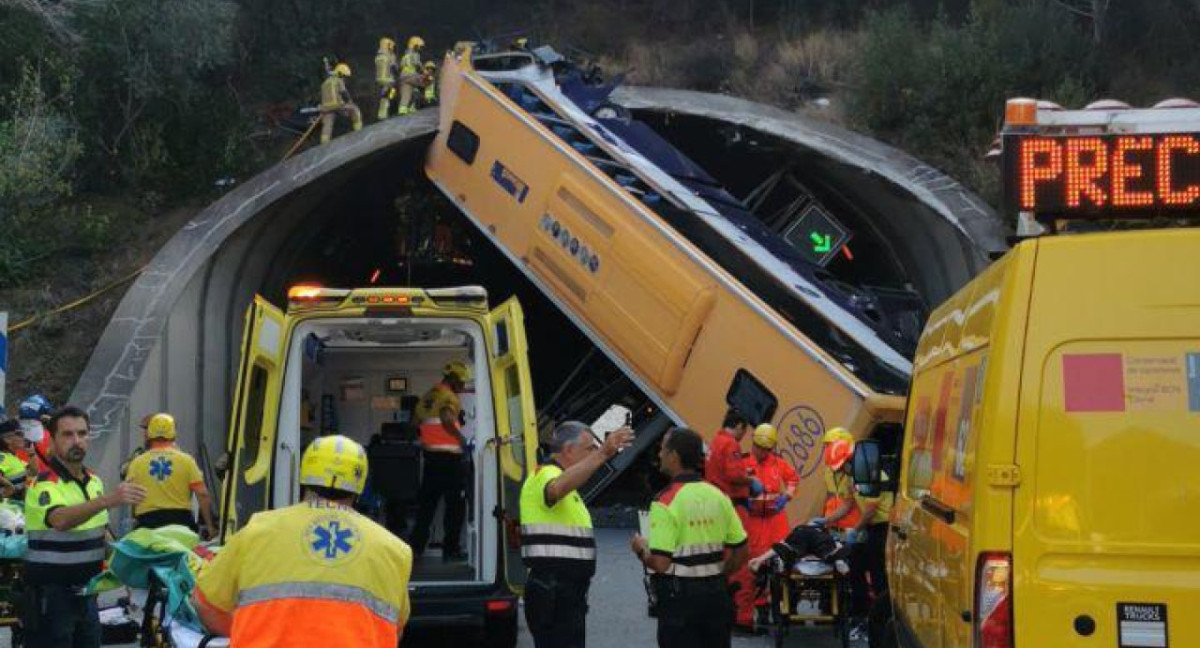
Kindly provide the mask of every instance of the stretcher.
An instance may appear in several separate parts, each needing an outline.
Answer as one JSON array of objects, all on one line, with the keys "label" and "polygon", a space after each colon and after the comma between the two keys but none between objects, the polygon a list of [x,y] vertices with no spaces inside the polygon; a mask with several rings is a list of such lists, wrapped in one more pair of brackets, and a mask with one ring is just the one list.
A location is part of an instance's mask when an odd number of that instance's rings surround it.
[{"label": "stretcher", "polygon": [[133,594],[131,598],[136,608],[141,610],[141,640],[139,645],[145,648],[228,648],[230,644],[228,638],[205,634],[182,623],[176,622],[167,612],[167,599],[165,595],[165,587],[151,574],[149,590],[132,590]]}]

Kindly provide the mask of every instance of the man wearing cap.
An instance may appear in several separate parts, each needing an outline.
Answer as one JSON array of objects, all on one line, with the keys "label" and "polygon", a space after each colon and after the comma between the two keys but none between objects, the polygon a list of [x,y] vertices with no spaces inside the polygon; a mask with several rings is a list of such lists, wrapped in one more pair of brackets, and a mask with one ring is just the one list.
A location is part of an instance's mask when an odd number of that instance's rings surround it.
[{"label": "man wearing cap", "polygon": [[29,445],[29,450],[21,457],[29,466],[29,474],[34,477],[48,466],[52,446],[50,438],[46,433],[45,425],[54,411],[48,399],[40,394],[33,394],[20,403],[18,416],[23,433]]},{"label": "man wearing cap", "polygon": [[[756,427],[752,436],[752,454],[744,460],[748,467],[762,484],[762,492],[749,498],[744,523],[748,538],[749,556],[758,556],[788,536],[790,529],[785,508],[794,497],[800,480],[793,467],[776,453],[778,433],[773,425],[765,423]],[[753,576],[749,568],[743,568],[736,574],[744,585],[736,591],[734,598],[736,607],[735,630],[748,631],[753,629],[755,607],[767,603],[764,591],[756,598],[753,586]]]},{"label": "man wearing cap", "polygon": [[466,559],[460,545],[460,536],[465,514],[466,463],[464,454],[467,447],[467,441],[461,432],[460,423],[462,408],[459,398],[471,376],[470,368],[463,361],[452,361],[443,366],[443,380],[432,387],[419,401],[415,410],[423,456],[422,482],[418,494],[418,511],[411,540],[414,554],[419,558],[426,548],[434,515],[439,501],[444,500],[442,557],[444,562]]},{"label": "man wearing cap", "polygon": [[151,416],[147,424],[147,451],[131,460],[127,479],[146,488],[146,499],[132,510],[139,528],[155,528],[175,524],[198,530],[192,511],[192,497],[195,496],[205,527],[202,537],[209,538],[215,529],[211,511],[211,502],[202,473],[193,457],[176,446],[177,431],[175,420],[170,414],[161,413]]}]

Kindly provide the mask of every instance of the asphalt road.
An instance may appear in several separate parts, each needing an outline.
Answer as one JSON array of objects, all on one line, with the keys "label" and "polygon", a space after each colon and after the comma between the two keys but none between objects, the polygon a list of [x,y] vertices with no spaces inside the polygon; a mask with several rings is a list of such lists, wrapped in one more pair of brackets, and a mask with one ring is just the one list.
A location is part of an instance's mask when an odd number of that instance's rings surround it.
[{"label": "asphalt road", "polygon": [[[590,591],[587,645],[591,648],[641,648],[655,645],[655,620],[646,614],[646,602],[640,566],[629,552],[628,539],[633,531],[616,529],[598,529],[597,533],[598,569]],[[833,634],[827,627],[793,628],[786,645],[807,648],[838,648]],[[766,648],[772,644],[768,637],[734,637],[733,648]],[[534,644],[525,627],[522,613],[521,618],[521,632],[518,644],[519,648],[533,648]],[[0,648],[11,648],[7,631],[0,631]],[[442,636],[436,643],[422,643],[413,648],[433,648],[446,644]],[[134,648],[136,644],[124,644],[124,648]]]}]

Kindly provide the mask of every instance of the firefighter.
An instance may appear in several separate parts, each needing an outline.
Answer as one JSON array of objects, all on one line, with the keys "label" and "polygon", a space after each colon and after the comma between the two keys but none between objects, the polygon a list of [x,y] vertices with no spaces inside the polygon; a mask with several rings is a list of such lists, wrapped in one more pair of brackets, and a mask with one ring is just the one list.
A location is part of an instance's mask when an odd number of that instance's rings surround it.
[{"label": "firefighter", "polygon": [[415,412],[418,421],[423,458],[422,480],[418,496],[418,511],[412,537],[412,548],[418,558],[425,550],[434,516],[439,501],[444,499],[442,556],[444,561],[464,560],[467,555],[460,549],[460,535],[465,513],[466,464],[464,454],[467,442],[460,429],[461,404],[458,396],[471,378],[471,371],[464,362],[454,361],[444,365],[442,381],[432,387],[418,402]]},{"label": "firefighter", "polygon": [[288,507],[254,514],[247,525],[230,538],[218,555],[199,575],[192,598],[202,622],[209,631],[231,638],[231,645],[270,647],[306,646],[396,648],[410,612],[408,589],[412,565],[411,549],[379,524],[353,510],[354,501],[363,492],[368,466],[365,448],[347,437],[336,435],[318,438],[309,445],[301,459],[300,474],[303,501]]},{"label": "firefighter", "polygon": [[[762,483],[754,477],[753,467],[746,464],[740,444],[752,427],[747,417],[734,407],[726,411],[722,424],[722,428],[716,432],[710,445],[704,465],[704,478],[731,499],[743,527],[748,525],[748,500],[751,494],[757,495],[762,493]],[[730,573],[729,587],[735,598],[749,596],[753,587],[753,577],[746,569],[740,569]],[[748,621],[744,624],[739,620],[739,625],[749,625]]]},{"label": "firefighter", "polygon": [[340,115],[348,117],[351,121],[353,130],[358,132],[362,127],[362,118],[360,110],[353,102],[346,88],[344,79],[352,75],[350,67],[345,63],[338,63],[333,69],[322,84],[321,89],[321,102],[320,107],[322,127],[320,140],[322,144],[328,143],[332,138],[336,116]]},{"label": "firefighter", "polygon": [[397,92],[396,86],[397,60],[395,52],[395,42],[390,38],[384,37],[379,40],[379,49],[375,58],[376,81],[379,94],[377,114],[377,118],[380,122],[389,116],[390,105]]},{"label": "firefighter", "polygon": [[415,111],[414,98],[415,88],[421,83],[422,65],[420,51],[426,43],[420,36],[413,36],[408,39],[406,51],[400,60],[400,104],[397,111],[397,115],[406,115]]},{"label": "firefighter", "polygon": [[132,510],[138,527],[155,528],[173,524],[182,525],[197,531],[196,522],[191,510],[192,496],[196,499],[205,527],[202,536],[207,539],[215,529],[211,511],[211,501],[202,473],[193,457],[176,446],[177,431],[174,416],[160,412],[149,419],[146,432],[147,450],[131,461],[128,471],[129,480],[142,486],[147,492],[146,499]]},{"label": "firefighter", "polygon": [[729,498],[713,485],[703,481],[700,474],[704,460],[703,442],[699,434],[687,428],[672,428],[664,437],[659,451],[660,469],[672,479],[670,485],[659,493],[651,505],[649,539],[635,533],[630,546],[643,565],[653,572],[651,579],[657,600],[658,644],[661,648],[726,648],[730,647],[733,607],[727,585],[727,576],[742,567],[748,555],[746,534]]},{"label": "firefighter", "polygon": [[[793,468],[775,452],[779,433],[773,425],[765,423],[755,429],[752,436],[752,455],[745,460],[749,468],[762,484],[762,492],[749,498],[745,520],[745,526],[749,542],[749,555],[758,556],[770,549],[772,545],[786,538],[790,530],[785,509],[789,501],[795,497],[799,482],[799,477]],[[753,588],[747,587],[735,592],[736,615],[735,628],[744,631],[753,631],[755,606],[766,606],[765,593],[756,598]],[[752,583],[753,579],[750,569],[744,568],[745,580]]]},{"label": "firefighter", "polygon": [[14,419],[0,421],[0,474],[3,478],[0,482],[3,486],[0,490],[0,495],[6,498],[23,499],[26,487],[28,464],[20,458],[19,454],[25,451],[26,443],[18,420]]},{"label": "firefighter", "polygon": [[568,420],[555,428],[549,445],[552,452],[549,462],[538,467],[522,486],[520,501],[521,548],[523,560],[530,570],[525,590],[525,611],[527,623],[537,648],[583,648],[585,641],[585,624],[587,609],[587,595],[595,568],[596,552],[590,513],[577,491],[602,465],[631,443],[632,431],[626,428],[611,432],[602,445],[593,432],[583,423]]},{"label": "firefighter", "polygon": [[53,450],[46,466],[29,488],[26,498],[26,533],[29,543],[24,565],[21,624],[25,634],[25,645],[31,648],[60,648],[64,646],[98,648],[101,644],[101,630],[96,595],[87,590],[88,582],[101,571],[106,552],[105,530],[109,509],[141,502],[145,491],[139,486],[126,482],[119,484],[113,493],[105,493],[101,479],[83,466],[89,443],[89,420],[85,411],[68,405],[52,415],[48,425]]},{"label": "firefighter", "polygon": [[437,101],[437,66],[432,60],[423,62],[423,81],[424,85],[423,96],[423,105],[426,107],[434,105]]}]

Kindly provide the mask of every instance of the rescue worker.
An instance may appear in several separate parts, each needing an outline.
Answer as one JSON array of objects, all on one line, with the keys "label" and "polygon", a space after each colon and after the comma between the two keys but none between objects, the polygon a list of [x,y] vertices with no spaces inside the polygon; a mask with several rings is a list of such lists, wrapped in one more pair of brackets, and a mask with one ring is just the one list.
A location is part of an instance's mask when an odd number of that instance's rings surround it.
[{"label": "rescue worker", "polygon": [[397,111],[397,115],[406,115],[414,112],[414,93],[421,80],[422,64],[420,53],[426,42],[419,36],[413,36],[408,39],[406,51],[400,60],[400,104]]},{"label": "rescue worker", "polygon": [[350,67],[345,63],[338,63],[322,84],[321,89],[321,102],[320,107],[322,127],[320,140],[322,144],[328,143],[332,138],[336,117],[340,115],[350,118],[353,131],[362,130],[362,118],[360,110],[352,100],[346,88],[344,79],[352,75]]},{"label": "rescue worker", "polygon": [[174,417],[165,413],[152,415],[147,424],[147,450],[132,461],[129,467],[128,480],[143,486],[147,493],[144,501],[132,509],[138,528],[156,528],[175,524],[198,530],[191,506],[194,494],[204,525],[202,537],[207,540],[216,528],[212,518],[211,501],[202,473],[193,457],[176,446],[177,428]]},{"label": "rescue worker", "polygon": [[[748,538],[750,556],[759,556],[788,536],[790,530],[785,509],[789,501],[794,498],[800,479],[793,467],[775,452],[779,433],[772,424],[763,423],[754,430],[752,438],[752,455],[745,460],[763,486],[762,493],[749,497],[745,527]],[[767,602],[764,591],[756,599],[754,587],[745,587],[736,591],[734,595],[736,607],[735,628],[753,633],[756,606],[765,606]],[[749,568],[742,568],[746,582],[753,583],[753,575]]]},{"label": "rescue worker", "polygon": [[853,454],[853,438],[844,428],[836,427],[827,431],[823,438],[824,445],[823,452],[824,467],[823,476],[826,492],[823,515],[810,521],[832,529],[853,530],[861,520],[861,514],[855,502],[852,476],[841,470]]},{"label": "rescue worker", "polygon": [[105,531],[109,509],[141,502],[145,493],[139,485],[123,482],[111,494],[105,493],[101,479],[84,467],[89,441],[89,421],[86,411],[67,405],[53,414],[48,425],[53,451],[46,467],[29,488],[26,499],[26,532],[29,544],[24,566],[21,622],[25,635],[25,645],[30,648],[97,647],[101,646],[101,632],[96,595],[85,593],[89,580],[100,572],[106,553]]},{"label": "rescue worker", "polygon": [[379,43],[379,49],[375,58],[376,82],[379,94],[377,118],[380,122],[389,116],[390,105],[396,94],[396,84],[397,62],[395,51],[395,41],[387,37],[382,37]]},{"label": "rescue worker", "polygon": [[28,464],[17,455],[25,451],[26,443],[18,420],[11,419],[0,422],[0,486],[0,496],[6,498],[23,499],[26,491]]},{"label": "rescue worker", "polygon": [[462,360],[446,363],[443,369],[443,380],[426,392],[416,406],[415,414],[419,424],[420,443],[423,451],[422,481],[418,495],[418,511],[411,540],[414,553],[419,558],[425,551],[438,502],[444,499],[442,556],[444,561],[464,560],[467,555],[460,549],[460,535],[465,513],[465,489],[467,476],[465,472],[464,450],[467,444],[460,428],[461,404],[458,397],[471,377],[471,371]]},{"label": "rescue worker", "polygon": [[232,536],[210,564],[200,573],[192,596],[201,621],[211,632],[231,638],[230,645],[260,648],[289,648],[299,646],[394,648],[398,645],[410,612],[408,589],[412,566],[412,552],[406,544],[377,523],[353,510],[354,501],[363,492],[368,466],[365,448],[347,437],[336,435],[318,438],[309,445],[301,460],[300,479],[303,500],[289,507],[256,513],[244,527]]},{"label": "rescue worker", "polygon": [[[869,592],[875,601],[885,600],[888,591],[885,558],[890,513],[894,502],[894,492],[880,492],[877,496],[869,497],[862,495],[856,486],[854,496],[858,507],[862,513],[859,524],[853,529],[852,537],[857,541],[852,547],[855,552],[851,561],[860,565],[852,571],[852,576],[855,580],[852,584],[864,597]],[[861,611],[867,603],[860,598],[858,602]]]},{"label": "rescue worker", "polygon": [[140,421],[138,426],[141,432],[141,444],[133,449],[129,456],[122,464],[119,469],[119,476],[123,481],[127,477],[129,468],[134,459],[146,452],[149,445],[149,441],[147,437],[148,425],[149,421],[155,414],[146,414]]},{"label": "rescue worker", "polygon": [[49,400],[40,394],[33,394],[20,403],[18,416],[23,433],[28,443],[28,447],[23,456],[17,455],[28,463],[30,476],[35,476],[46,468],[49,462],[49,457],[51,450],[51,441],[45,430],[45,425],[54,411]]},{"label": "rescue worker", "polygon": [[423,62],[423,74],[422,81],[424,85],[423,96],[423,106],[428,107],[434,105],[437,101],[437,66],[432,60]]},{"label": "rescue worker", "polygon": [[[741,443],[752,427],[747,417],[735,408],[730,408],[725,414],[722,424],[710,443],[704,467],[705,479],[729,496],[744,528],[749,526],[748,511],[748,499],[751,494],[758,495],[762,493],[762,483],[754,477],[751,466],[746,463],[741,448]],[[752,575],[744,568],[731,572],[729,586],[735,598],[751,596],[754,584]],[[752,622],[739,618],[738,625],[747,626]]]},{"label": "rescue worker", "polygon": [[673,428],[664,436],[659,453],[660,469],[671,478],[671,484],[657,495],[651,506],[649,539],[635,533],[630,545],[642,564],[653,572],[651,580],[657,599],[658,645],[662,648],[730,647],[733,606],[727,586],[727,576],[743,566],[748,555],[746,534],[730,500],[718,488],[700,479],[705,455],[700,435],[688,428]]},{"label": "rescue worker", "polygon": [[523,561],[530,569],[525,591],[525,611],[527,623],[537,648],[582,648],[585,644],[585,623],[587,611],[587,595],[595,568],[596,554],[591,516],[577,489],[585,484],[596,471],[632,441],[632,431],[626,427],[610,433],[602,445],[588,427],[581,422],[569,421],[557,426],[548,445],[552,452],[549,462],[538,467],[523,484],[520,497],[520,523]]}]

